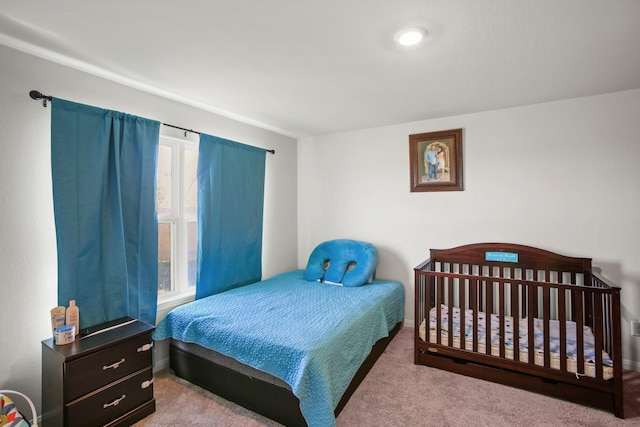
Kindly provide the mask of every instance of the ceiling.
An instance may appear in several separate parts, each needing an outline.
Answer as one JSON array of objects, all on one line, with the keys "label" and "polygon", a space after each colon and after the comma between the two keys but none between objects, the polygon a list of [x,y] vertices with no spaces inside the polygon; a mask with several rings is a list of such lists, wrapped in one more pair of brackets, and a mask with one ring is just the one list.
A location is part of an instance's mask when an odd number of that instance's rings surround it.
[{"label": "ceiling", "polygon": [[[120,0],[100,1],[74,0],[0,0],[0,44],[146,91],[294,137],[325,134],[640,88],[640,0],[193,0],[182,2],[167,0]],[[406,26],[421,26],[429,32],[423,45],[403,49],[393,43],[394,33]]]}]

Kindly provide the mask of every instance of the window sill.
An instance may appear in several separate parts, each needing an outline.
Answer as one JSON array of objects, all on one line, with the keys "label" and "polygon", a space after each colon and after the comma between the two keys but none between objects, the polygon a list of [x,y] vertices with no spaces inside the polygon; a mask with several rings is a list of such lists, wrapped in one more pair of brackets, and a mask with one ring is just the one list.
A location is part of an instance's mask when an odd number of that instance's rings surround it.
[{"label": "window sill", "polygon": [[166,311],[169,311],[174,308],[187,303],[195,300],[195,292],[186,292],[168,296],[163,298],[159,298],[157,308],[158,313]]}]

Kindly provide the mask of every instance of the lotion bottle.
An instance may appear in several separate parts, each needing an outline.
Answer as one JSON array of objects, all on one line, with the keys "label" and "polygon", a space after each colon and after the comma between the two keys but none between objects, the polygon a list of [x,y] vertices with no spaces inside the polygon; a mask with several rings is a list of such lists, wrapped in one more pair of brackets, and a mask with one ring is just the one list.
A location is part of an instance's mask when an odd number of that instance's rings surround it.
[{"label": "lotion bottle", "polygon": [[61,306],[58,306],[51,309],[51,319],[52,333],[55,333],[55,329],[65,325],[65,307]]},{"label": "lotion bottle", "polygon": [[75,305],[75,300],[71,300],[70,305],[66,310],[66,325],[75,325],[75,333],[79,335],[79,308]]}]

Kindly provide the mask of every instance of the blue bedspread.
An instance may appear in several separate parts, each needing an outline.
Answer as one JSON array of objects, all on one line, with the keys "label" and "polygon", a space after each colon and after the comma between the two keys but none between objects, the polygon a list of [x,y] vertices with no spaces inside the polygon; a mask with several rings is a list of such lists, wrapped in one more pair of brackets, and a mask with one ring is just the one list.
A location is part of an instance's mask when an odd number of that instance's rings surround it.
[{"label": "blue bedspread", "polygon": [[334,409],[360,365],[368,355],[376,341],[388,335],[388,331],[404,318],[404,288],[399,282],[378,280],[360,287],[344,287],[303,280],[303,269],[277,275],[270,279],[204,298],[174,309],[163,319],[154,332],[154,339],[171,338],[200,345],[232,357],[246,364],[280,378],[289,384],[300,401],[301,411],[309,427],[335,426]]}]

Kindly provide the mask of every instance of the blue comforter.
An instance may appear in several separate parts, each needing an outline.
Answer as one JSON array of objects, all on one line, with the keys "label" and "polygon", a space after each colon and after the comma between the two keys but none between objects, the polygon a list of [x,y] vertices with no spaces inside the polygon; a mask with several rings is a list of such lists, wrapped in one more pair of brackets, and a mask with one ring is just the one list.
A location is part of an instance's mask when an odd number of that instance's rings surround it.
[{"label": "blue comforter", "polygon": [[368,355],[376,341],[388,335],[388,331],[404,318],[404,288],[399,282],[378,280],[360,287],[344,287],[303,280],[303,269],[277,275],[270,279],[204,298],[174,309],[163,319],[154,332],[154,339],[171,338],[200,345],[232,357],[246,364],[280,378],[290,385],[293,392],[300,400],[301,411],[309,427],[335,426],[334,409],[361,364]]}]

